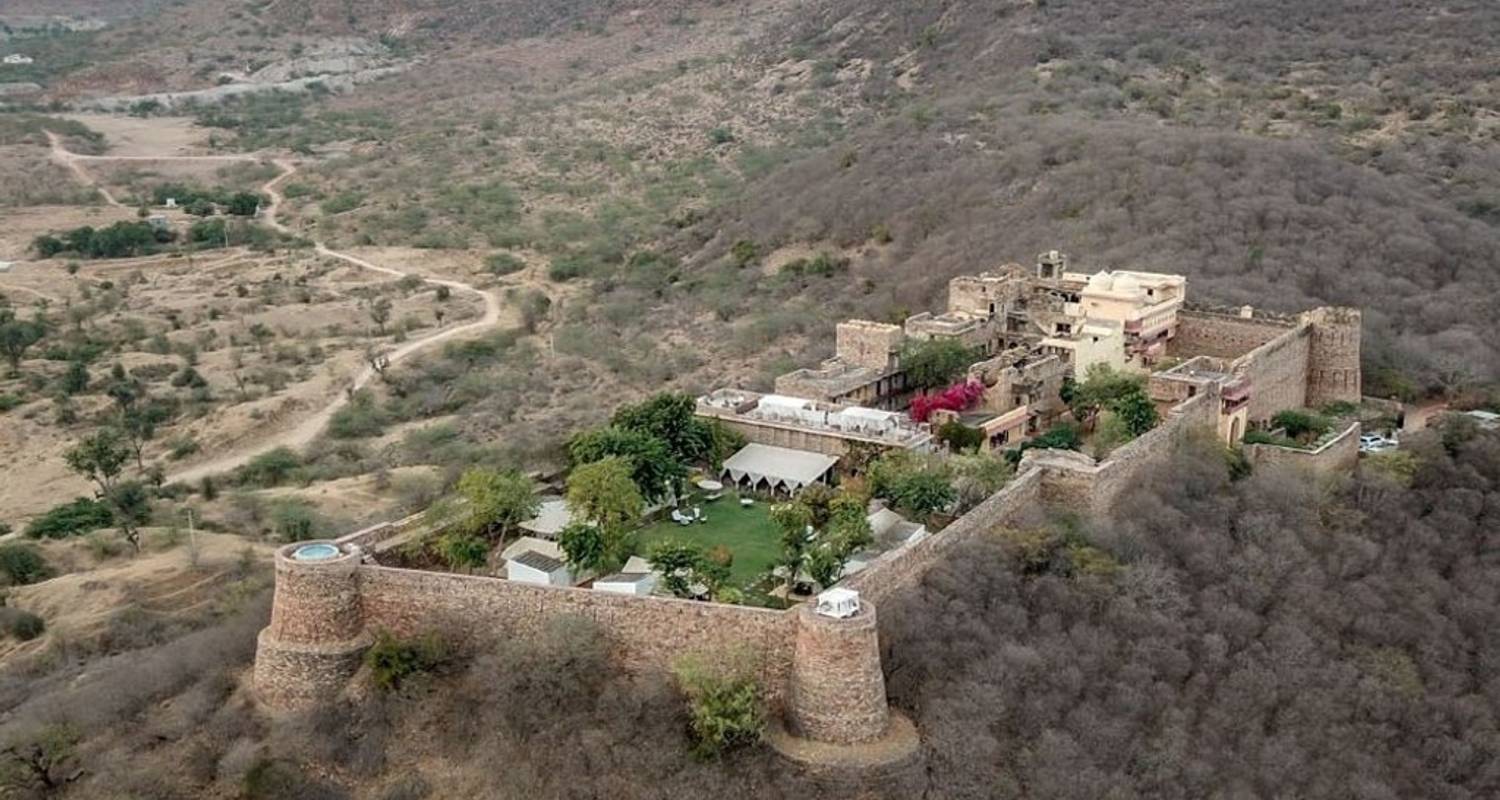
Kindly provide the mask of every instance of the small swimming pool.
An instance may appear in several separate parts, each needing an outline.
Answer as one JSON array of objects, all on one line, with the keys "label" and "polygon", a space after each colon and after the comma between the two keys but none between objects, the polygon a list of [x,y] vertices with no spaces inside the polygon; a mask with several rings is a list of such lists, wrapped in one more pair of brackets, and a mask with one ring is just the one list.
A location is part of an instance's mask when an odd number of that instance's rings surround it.
[{"label": "small swimming pool", "polygon": [[332,544],[322,543],[302,545],[292,552],[291,559],[299,561],[319,561],[331,559],[340,555],[340,549]]}]

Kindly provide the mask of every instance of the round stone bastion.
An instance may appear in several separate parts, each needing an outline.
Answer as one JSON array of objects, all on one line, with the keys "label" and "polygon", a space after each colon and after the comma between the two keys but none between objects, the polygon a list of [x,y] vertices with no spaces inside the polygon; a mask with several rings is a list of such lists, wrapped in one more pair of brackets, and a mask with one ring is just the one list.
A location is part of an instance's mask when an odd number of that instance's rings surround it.
[{"label": "round stone bastion", "polygon": [[275,588],[270,624],[259,633],[254,675],[255,690],[261,702],[272,709],[289,710],[324,702],[339,694],[358,670],[364,652],[372,641],[364,630],[357,572],[362,556],[358,549],[329,541],[311,541],[284,546],[275,553]]},{"label": "round stone bastion", "polygon": [[852,617],[838,618],[819,614],[811,603],[799,608],[789,695],[789,725],[792,732],[805,738],[826,743],[849,744],[879,739],[885,732],[890,718],[881,666],[877,621],[874,606],[866,601]]},{"label": "round stone bastion", "polygon": [[807,775],[851,797],[862,796],[862,789],[873,785],[912,785],[924,773],[917,730],[908,718],[888,706],[880,657],[877,618],[874,605],[864,601],[854,615],[841,618],[819,614],[811,603],[799,608],[784,724],[775,719],[767,733],[767,741],[779,754],[797,764]]}]

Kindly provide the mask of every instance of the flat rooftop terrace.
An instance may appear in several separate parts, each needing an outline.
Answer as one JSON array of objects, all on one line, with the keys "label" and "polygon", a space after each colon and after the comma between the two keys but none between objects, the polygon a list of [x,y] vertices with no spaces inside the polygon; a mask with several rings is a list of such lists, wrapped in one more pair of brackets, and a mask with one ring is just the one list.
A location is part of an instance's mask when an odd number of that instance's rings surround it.
[{"label": "flat rooftop terrace", "polygon": [[891,372],[868,367],[860,366],[833,359],[816,368],[803,368],[786,374],[776,379],[779,385],[783,380],[795,382],[799,386],[815,388],[822,394],[829,396],[838,396],[850,393],[888,376]]}]

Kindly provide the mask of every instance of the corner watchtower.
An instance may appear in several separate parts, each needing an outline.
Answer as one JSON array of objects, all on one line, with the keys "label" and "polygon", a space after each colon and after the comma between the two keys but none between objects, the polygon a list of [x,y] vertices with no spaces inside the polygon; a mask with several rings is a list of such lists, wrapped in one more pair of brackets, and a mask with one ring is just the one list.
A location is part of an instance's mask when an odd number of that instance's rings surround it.
[{"label": "corner watchtower", "polygon": [[1305,312],[1302,318],[1310,325],[1311,333],[1307,372],[1307,406],[1316,408],[1335,402],[1359,403],[1362,397],[1361,342],[1362,313],[1357,309],[1344,307],[1324,307]]},{"label": "corner watchtower", "polygon": [[292,709],[310,706],[338,695],[352,679],[372,638],[364,630],[357,571],[362,557],[357,547],[319,540],[280,547],[275,556],[276,583],[270,624],[258,635],[254,679],[255,689],[261,701],[274,709]]},{"label": "corner watchtower", "polygon": [[888,706],[881,660],[875,606],[861,601],[856,591],[834,587],[796,611],[796,629],[785,713],[785,725],[775,724],[767,735],[773,748],[819,782],[829,784],[839,796],[863,796],[864,786],[911,787],[910,796],[920,795],[924,772],[917,729],[906,716]]}]

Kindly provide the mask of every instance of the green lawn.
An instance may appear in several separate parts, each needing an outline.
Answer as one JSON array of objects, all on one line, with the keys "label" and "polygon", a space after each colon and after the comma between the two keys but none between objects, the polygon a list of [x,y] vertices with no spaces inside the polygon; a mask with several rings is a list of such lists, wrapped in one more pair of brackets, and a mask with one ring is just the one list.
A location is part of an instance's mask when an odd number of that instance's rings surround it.
[{"label": "green lawn", "polygon": [[672,521],[668,510],[663,519],[642,529],[639,534],[640,552],[645,556],[655,541],[670,539],[693,543],[708,550],[720,545],[727,546],[734,554],[730,582],[742,587],[770,569],[779,554],[779,537],[768,515],[768,504],[759,499],[749,508],[740,507],[737,495],[726,493],[724,497],[715,502],[690,501],[684,505],[688,511],[696,502],[708,518],[708,522],[682,526]]}]

